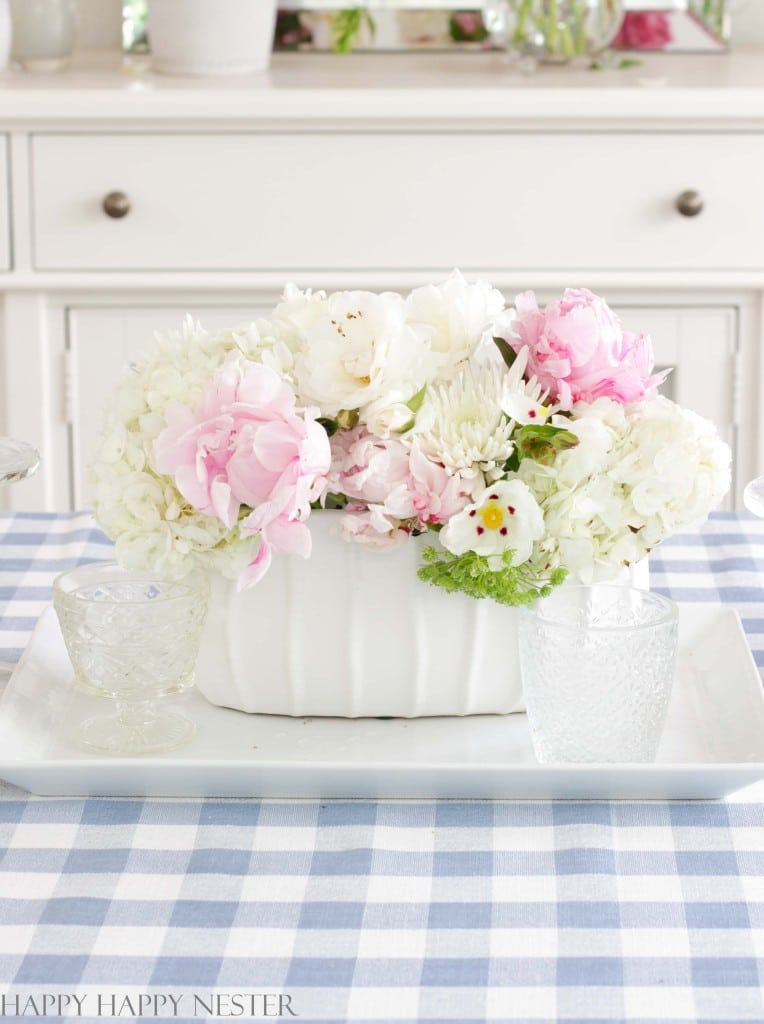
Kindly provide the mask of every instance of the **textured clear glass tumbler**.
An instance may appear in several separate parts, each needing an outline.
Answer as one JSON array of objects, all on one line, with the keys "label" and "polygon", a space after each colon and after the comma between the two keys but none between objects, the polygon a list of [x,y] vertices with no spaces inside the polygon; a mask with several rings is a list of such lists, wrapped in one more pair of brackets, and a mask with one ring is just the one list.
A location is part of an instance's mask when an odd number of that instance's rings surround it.
[{"label": "textured clear glass tumbler", "polygon": [[154,704],[157,699],[192,687],[208,593],[207,577],[200,573],[181,582],[170,582],[152,574],[123,568],[115,563],[91,563],[62,574],[53,583],[54,604],[79,689],[114,700],[115,713],[91,717],[79,725],[76,739],[80,744],[103,753],[126,755],[157,753],[172,750],[194,737],[196,725],[183,714],[161,710]]},{"label": "textured clear glass tumbler", "polygon": [[534,751],[539,762],[650,762],[657,754],[676,669],[678,610],[673,602],[659,595],[626,587],[597,584],[590,586],[565,586],[521,612],[519,624],[519,655],[524,694]]}]

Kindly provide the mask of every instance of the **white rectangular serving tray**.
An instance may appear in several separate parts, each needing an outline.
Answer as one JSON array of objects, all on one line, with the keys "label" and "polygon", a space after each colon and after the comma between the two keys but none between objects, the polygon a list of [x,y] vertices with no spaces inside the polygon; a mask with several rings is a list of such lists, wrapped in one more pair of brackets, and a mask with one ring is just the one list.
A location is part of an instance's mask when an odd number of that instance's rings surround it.
[{"label": "white rectangular serving tray", "polygon": [[669,799],[718,798],[764,778],[764,699],[760,678],[736,612],[723,606],[681,605],[678,676],[657,761],[652,764],[540,765],[534,758],[525,715],[411,719],[328,719],[251,715],[212,706],[194,691],[174,700],[198,723],[198,735],[184,749],[157,757],[115,758],[81,752],[68,738],[77,722],[106,706],[104,700],[84,695],[73,687],[72,672],[53,609],[45,610],[0,702],[0,779],[40,795],[219,797],[576,799]]}]

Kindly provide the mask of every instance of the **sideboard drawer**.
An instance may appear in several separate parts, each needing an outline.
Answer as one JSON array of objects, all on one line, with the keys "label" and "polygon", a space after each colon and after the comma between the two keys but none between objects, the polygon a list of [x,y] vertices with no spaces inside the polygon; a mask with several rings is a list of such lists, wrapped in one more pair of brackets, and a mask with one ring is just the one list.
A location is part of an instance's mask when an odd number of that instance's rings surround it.
[{"label": "sideboard drawer", "polygon": [[[760,170],[764,163],[764,134],[746,134],[399,132],[41,135],[32,138],[35,267],[46,270],[271,270],[288,274],[298,269],[335,270],[480,269],[751,269],[764,267],[764,191],[760,187]],[[682,216],[675,207],[678,195],[691,188],[701,195],[704,206],[699,216]],[[101,207],[104,195],[123,191],[131,204],[126,217],[109,217]]]}]

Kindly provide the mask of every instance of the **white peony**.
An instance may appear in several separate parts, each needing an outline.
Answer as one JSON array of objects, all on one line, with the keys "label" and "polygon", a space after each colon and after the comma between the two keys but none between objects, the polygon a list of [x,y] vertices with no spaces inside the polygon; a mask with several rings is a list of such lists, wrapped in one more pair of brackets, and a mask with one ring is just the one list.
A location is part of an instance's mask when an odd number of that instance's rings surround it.
[{"label": "white peony", "polygon": [[381,439],[388,439],[411,428],[414,421],[414,414],[408,404],[402,400],[401,392],[394,392],[371,403],[364,408],[361,420],[370,432]]},{"label": "white peony", "polygon": [[405,300],[398,294],[349,291],[332,294],[321,303],[320,310],[311,310],[311,316],[302,331],[303,347],[296,359],[296,377],[299,397],[304,404],[319,405],[324,416],[335,416],[342,410],[361,410],[361,421],[366,407],[381,400],[405,403],[418,392],[432,373],[434,363],[424,334],[405,322]]},{"label": "white peony", "polygon": [[482,281],[470,285],[457,270],[440,285],[427,285],[412,291],[406,302],[407,321],[428,332],[431,350],[440,357],[439,376],[450,377],[459,364],[469,359],[484,337],[491,334],[493,324],[504,314],[505,302],[500,292]]}]

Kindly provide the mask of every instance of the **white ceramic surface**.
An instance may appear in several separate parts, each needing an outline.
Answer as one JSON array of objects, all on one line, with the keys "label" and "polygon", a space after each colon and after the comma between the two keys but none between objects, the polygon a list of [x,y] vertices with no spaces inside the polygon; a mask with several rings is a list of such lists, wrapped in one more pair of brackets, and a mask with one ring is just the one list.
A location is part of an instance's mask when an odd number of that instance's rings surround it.
[{"label": "white ceramic surface", "polygon": [[[307,561],[298,556],[277,557],[261,583],[240,594],[234,583],[212,575],[210,601],[199,655],[198,688],[213,704],[250,712],[298,716],[405,717],[507,713],[523,709],[517,646],[517,611],[488,600],[476,600],[462,594],[450,594],[416,579],[423,547],[438,541],[425,535],[403,543],[392,551],[374,551],[339,536],[339,513],[325,512],[310,516],[313,552]],[[633,571],[633,585],[649,587],[646,563]]]},{"label": "white ceramic surface", "polygon": [[148,26],[153,68],[162,73],[186,75],[239,75],[264,71],[269,66],[274,36],[276,0],[150,0]]},{"label": "white ceramic surface", "polygon": [[161,757],[122,759],[83,754],[66,738],[79,720],[91,713],[96,698],[73,692],[72,672],[52,608],[43,613],[21,662],[0,700],[0,778],[37,793],[61,795],[112,795],[361,798],[387,797],[617,799],[717,798],[764,778],[764,701],[760,679],[735,611],[716,605],[680,605],[678,675],[656,764],[540,765],[535,761],[524,715],[384,721],[253,716],[213,707],[193,692],[177,700],[198,724],[198,734],[189,746]]}]

